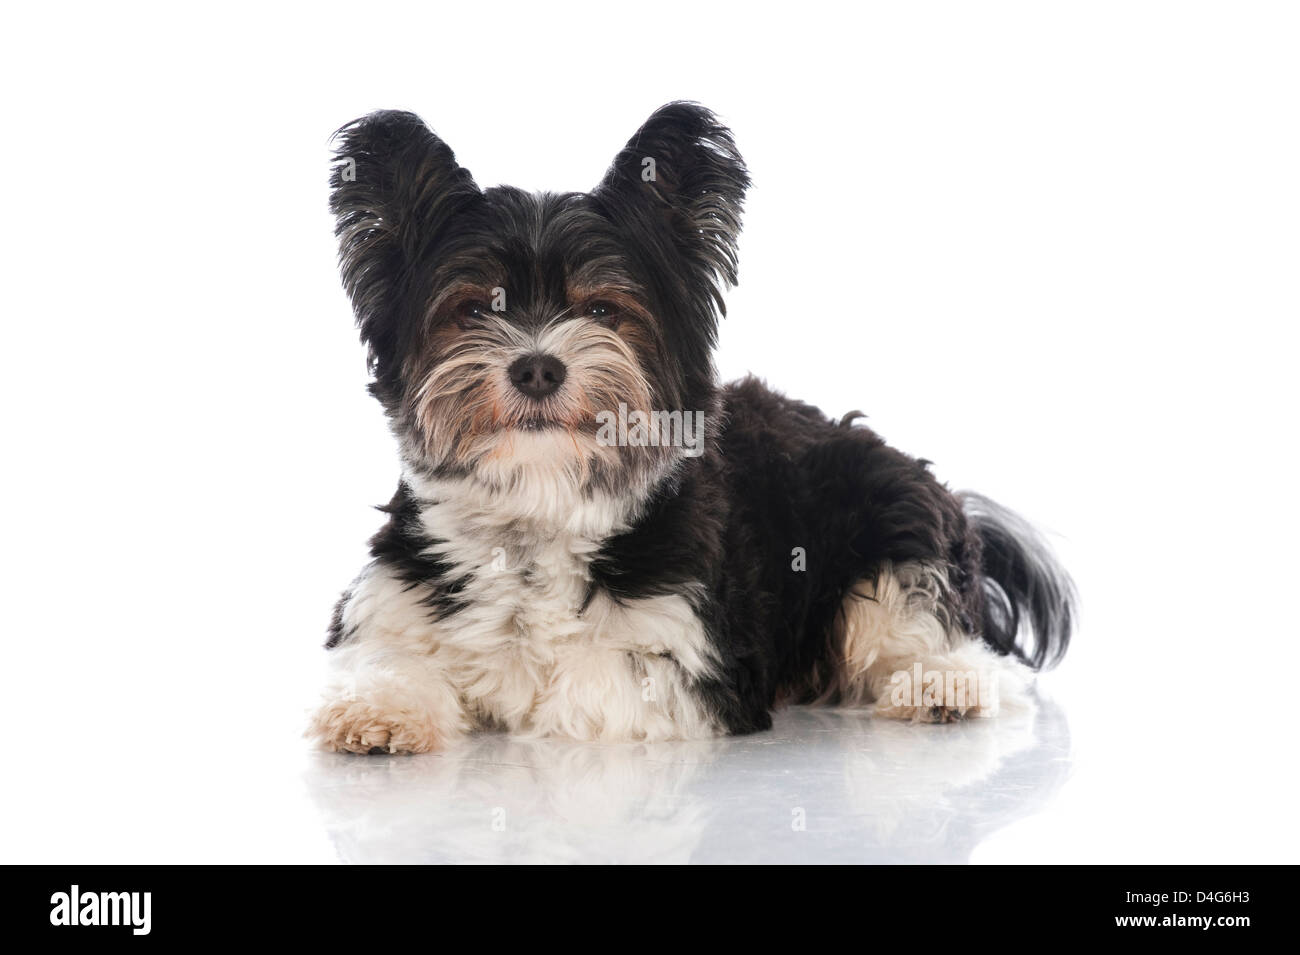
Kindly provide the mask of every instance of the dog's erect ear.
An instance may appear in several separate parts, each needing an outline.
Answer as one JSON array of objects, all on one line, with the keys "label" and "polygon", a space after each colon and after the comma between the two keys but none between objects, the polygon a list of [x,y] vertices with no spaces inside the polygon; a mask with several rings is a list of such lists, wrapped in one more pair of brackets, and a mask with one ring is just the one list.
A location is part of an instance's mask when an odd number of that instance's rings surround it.
[{"label": "dog's erect ear", "polygon": [[370,347],[372,364],[392,355],[401,320],[402,295],[411,280],[411,269],[457,213],[482,197],[469,172],[458,165],[450,148],[413,113],[380,110],[345,126],[334,134],[335,152],[331,180],[331,211],[335,214],[342,279],[353,304],[362,337]]},{"label": "dog's erect ear", "polygon": [[751,179],[730,132],[710,111],[695,103],[675,102],[659,108],[627,143],[594,193],[612,219],[636,230],[649,229],[663,232],[712,294],[720,311],[724,311],[722,287],[737,283],[737,246],[744,195]]}]

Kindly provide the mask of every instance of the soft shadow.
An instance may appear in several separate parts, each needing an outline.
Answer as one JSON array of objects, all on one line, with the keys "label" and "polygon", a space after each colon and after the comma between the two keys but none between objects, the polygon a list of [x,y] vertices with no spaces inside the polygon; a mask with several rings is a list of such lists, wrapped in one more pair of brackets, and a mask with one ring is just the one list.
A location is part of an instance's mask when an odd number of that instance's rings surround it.
[{"label": "soft shadow", "polygon": [[794,708],[778,714],[773,732],[707,742],[647,744],[594,744],[479,735],[444,754],[412,757],[362,757],[314,753],[304,779],[342,861],[359,863],[491,862],[496,863],[585,862],[633,863],[820,862],[966,862],[983,837],[1044,807],[1070,772],[1070,735],[1065,713],[1052,702],[1040,702],[1036,711],[939,726],[897,724],[851,710]]}]

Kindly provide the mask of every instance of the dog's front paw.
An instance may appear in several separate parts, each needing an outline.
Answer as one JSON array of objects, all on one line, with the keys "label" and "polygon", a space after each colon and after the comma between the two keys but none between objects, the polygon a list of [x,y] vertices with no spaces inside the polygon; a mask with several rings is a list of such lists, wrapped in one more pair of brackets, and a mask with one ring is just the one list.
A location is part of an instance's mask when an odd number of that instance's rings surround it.
[{"label": "dog's front paw", "polygon": [[415,711],[386,709],[364,699],[341,699],[328,702],[317,711],[307,732],[323,748],[331,751],[364,754],[426,753],[442,749],[448,740],[429,716]]}]

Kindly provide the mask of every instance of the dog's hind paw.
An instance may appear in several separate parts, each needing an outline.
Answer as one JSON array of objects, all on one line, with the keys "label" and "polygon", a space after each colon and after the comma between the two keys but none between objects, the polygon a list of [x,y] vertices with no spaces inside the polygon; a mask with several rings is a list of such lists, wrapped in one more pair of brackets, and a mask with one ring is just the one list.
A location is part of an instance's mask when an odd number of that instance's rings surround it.
[{"label": "dog's hind paw", "polygon": [[996,708],[976,706],[942,706],[913,705],[895,706],[887,702],[878,704],[873,711],[875,716],[917,723],[946,723],[975,718],[984,718],[995,715]]}]

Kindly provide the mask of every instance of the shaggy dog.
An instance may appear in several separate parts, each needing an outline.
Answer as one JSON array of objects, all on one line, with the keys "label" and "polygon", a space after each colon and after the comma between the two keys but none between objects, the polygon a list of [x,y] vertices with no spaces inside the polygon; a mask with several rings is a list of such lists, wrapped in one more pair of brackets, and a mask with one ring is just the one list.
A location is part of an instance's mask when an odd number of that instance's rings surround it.
[{"label": "shaggy dog", "polygon": [[410,112],[378,112],[340,129],[331,184],[343,279],[369,354],[373,384],[400,444],[402,475],[367,565],[338,602],[328,639],[333,679],[309,732],[326,748],[359,753],[437,751],[476,727],[593,740],[666,740],[763,731],[778,704],[807,702],[869,705],[881,716],[926,722],[994,714],[999,703],[1022,697],[1030,671],[1056,661],[1069,641],[1073,587],[1030,526],[985,498],[951,493],[920,461],[888,446],[852,415],[836,421],[751,379],[723,386],[716,379],[713,354],[724,289],[736,281],[736,246],[748,173],[729,130],[699,105],[673,102],[650,116],[591,193],[529,194],[508,186],[481,189],[443,141]]}]

